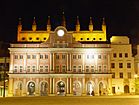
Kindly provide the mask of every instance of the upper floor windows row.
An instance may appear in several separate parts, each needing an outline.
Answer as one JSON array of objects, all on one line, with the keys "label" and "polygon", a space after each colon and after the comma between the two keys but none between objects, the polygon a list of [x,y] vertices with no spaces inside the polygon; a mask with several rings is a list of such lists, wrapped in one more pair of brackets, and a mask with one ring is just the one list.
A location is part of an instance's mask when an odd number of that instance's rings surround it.
[{"label": "upper floor windows row", "polygon": [[[127,63],[126,66],[127,68],[131,68],[131,63]],[[116,68],[115,65],[115,63],[111,63],[111,68]],[[123,68],[123,63],[119,63],[119,68]]]},{"label": "upper floor windows row", "polygon": [[128,53],[119,53],[119,56],[117,53],[113,53],[113,58],[118,58],[116,57],[122,58],[123,57],[128,58],[129,54],[128,56]]},{"label": "upper floor windows row", "polygon": [[[28,60],[29,59],[36,59],[37,57],[38,56],[34,54],[32,55],[28,55],[26,56]],[[25,57],[22,55],[14,55],[14,59],[23,59]],[[42,59],[48,59],[48,55],[46,54],[42,55],[39,55],[39,58]]]},{"label": "upper floor windows row", "polygon": [[[30,37],[28,38],[22,37],[22,41],[28,40],[31,41],[35,40],[39,41],[40,39],[39,37],[34,38]],[[45,38],[44,36],[43,40],[47,40],[46,36]],[[42,40],[42,37],[41,39]]]},{"label": "upper floor windows row", "polygon": [[[83,41],[84,40],[89,40],[87,41],[92,40],[90,41],[94,40],[95,42],[96,38],[81,38],[79,39]],[[101,38],[97,39],[101,41],[103,39]]]}]

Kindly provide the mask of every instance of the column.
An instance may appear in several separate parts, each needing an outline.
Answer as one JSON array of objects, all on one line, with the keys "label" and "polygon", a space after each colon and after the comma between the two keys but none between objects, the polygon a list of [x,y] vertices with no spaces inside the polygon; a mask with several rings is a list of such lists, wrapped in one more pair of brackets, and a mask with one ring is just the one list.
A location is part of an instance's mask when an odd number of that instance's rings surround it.
[{"label": "column", "polygon": [[70,76],[70,94],[72,94],[72,81]]},{"label": "column", "polygon": [[25,53],[23,58],[24,60],[24,65],[23,63],[24,67],[23,68],[25,74],[26,72],[26,68],[27,64],[26,66],[27,62],[27,53]]},{"label": "column", "polygon": [[13,86],[14,82],[13,84],[13,78],[9,77],[9,83],[8,92],[8,96],[13,96]]},{"label": "column", "polygon": [[68,59],[69,55],[68,57],[68,52],[67,55],[67,72],[69,70]]},{"label": "column", "polygon": [[23,89],[23,96],[26,96],[26,91],[27,89],[26,84],[27,86],[26,82],[26,78],[24,78],[23,81],[23,86],[25,86],[21,89]]},{"label": "column", "polygon": [[95,83],[96,85],[95,90],[95,94],[98,95],[99,95],[99,89],[98,78],[95,78]]},{"label": "column", "polygon": [[36,66],[37,72],[40,72],[39,69],[39,64],[40,54],[37,54],[37,58],[36,56],[37,60],[37,66],[36,64],[37,68]]},{"label": "column", "polygon": [[68,82],[68,76],[67,79],[67,94],[69,94]]},{"label": "column", "polygon": [[85,71],[84,67],[85,63],[84,64],[85,60],[84,61],[85,57],[84,56],[85,56],[83,52],[83,57],[82,62],[83,62],[82,71],[84,72]]},{"label": "column", "polygon": [[70,55],[70,71],[72,71],[71,63],[72,59],[71,61],[72,57],[71,59],[71,52]]},{"label": "column", "polygon": [[112,79],[110,77],[108,80],[108,86],[109,84],[108,88],[109,87],[108,91],[108,95],[112,95]]},{"label": "column", "polygon": [[51,90],[49,92],[51,95],[52,91],[52,81],[51,77],[49,78],[50,82],[49,86],[50,86],[49,90]]},{"label": "column", "polygon": [[40,79],[36,78],[36,82],[35,89],[35,96],[39,96],[39,80]]},{"label": "column", "polygon": [[52,71],[52,53],[50,53],[50,64],[49,71]]},{"label": "column", "polygon": [[55,62],[54,57],[54,52],[53,55],[53,72],[55,68],[54,69],[55,65],[54,67],[55,63],[54,60]]},{"label": "column", "polygon": [[53,94],[55,94],[55,78],[53,76]]},{"label": "column", "polygon": [[14,68],[13,64],[14,66],[14,54],[12,53],[10,53],[10,71],[8,72],[13,73]]},{"label": "column", "polygon": [[83,91],[83,95],[85,95],[85,88],[86,90],[85,81],[85,77],[82,77],[82,83]]},{"label": "column", "polygon": [[[108,68],[107,66],[108,70],[110,70],[110,56],[109,53],[107,58],[108,60]],[[107,71],[110,72],[111,72],[111,71]]]}]

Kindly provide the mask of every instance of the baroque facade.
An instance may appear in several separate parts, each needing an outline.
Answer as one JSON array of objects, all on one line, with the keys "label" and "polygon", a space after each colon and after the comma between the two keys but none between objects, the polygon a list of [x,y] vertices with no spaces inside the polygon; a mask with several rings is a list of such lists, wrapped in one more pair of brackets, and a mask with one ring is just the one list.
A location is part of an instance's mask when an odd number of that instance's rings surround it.
[{"label": "baroque facade", "polygon": [[22,30],[21,19],[19,22],[17,35],[17,39],[18,43],[12,43],[9,49],[10,53],[10,62],[9,79],[9,83],[8,96],[26,96],[30,95],[37,96],[55,96],[59,95],[64,96],[72,96],[99,95],[110,95],[114,94],[135,93],[134,78],[134,59],[132,56],[132,48],[129,42],[129,38],[125,36],[113,36],[110,43],[107,42],[106,27],[105,21],[103,18],[102,25],[102,30],[94,30],[93,25],[92,18],[90,18],[89,29],[84,31],[80,30],[80,26],[79,17],[77,17],[76,26],[76,31],[68,31],[66,28],[66,22],[63,14],[61,26],[56,27],[52,32],[50,18],[49,16],[46,30],[37,30],[37,25],[34,17],[31,31]]}]

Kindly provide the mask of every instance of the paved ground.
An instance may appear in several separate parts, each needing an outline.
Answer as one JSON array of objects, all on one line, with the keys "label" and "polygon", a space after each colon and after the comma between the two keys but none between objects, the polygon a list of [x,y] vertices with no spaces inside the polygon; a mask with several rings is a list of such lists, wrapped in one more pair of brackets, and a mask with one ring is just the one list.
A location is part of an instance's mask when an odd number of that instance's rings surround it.
[{"label": "paved ground", "polygon": [[52,96],[50,97],[12,97],[0,98],[0,105],[139,105],[139,96],[103,96],[87,97],[88,96],[80,97],[73,97],[75,96],[68,97],[58,96],[60,97]]}]

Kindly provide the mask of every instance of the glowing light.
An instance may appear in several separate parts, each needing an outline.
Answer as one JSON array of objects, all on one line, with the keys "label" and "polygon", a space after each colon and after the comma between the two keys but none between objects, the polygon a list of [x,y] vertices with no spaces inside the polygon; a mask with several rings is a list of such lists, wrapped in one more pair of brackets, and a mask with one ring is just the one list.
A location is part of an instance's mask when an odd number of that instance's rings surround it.
[{"label": "glowing light", "polygon": [[63,36],[64,34],[64,30],[61,29],[57,31],[58,36]]}]

